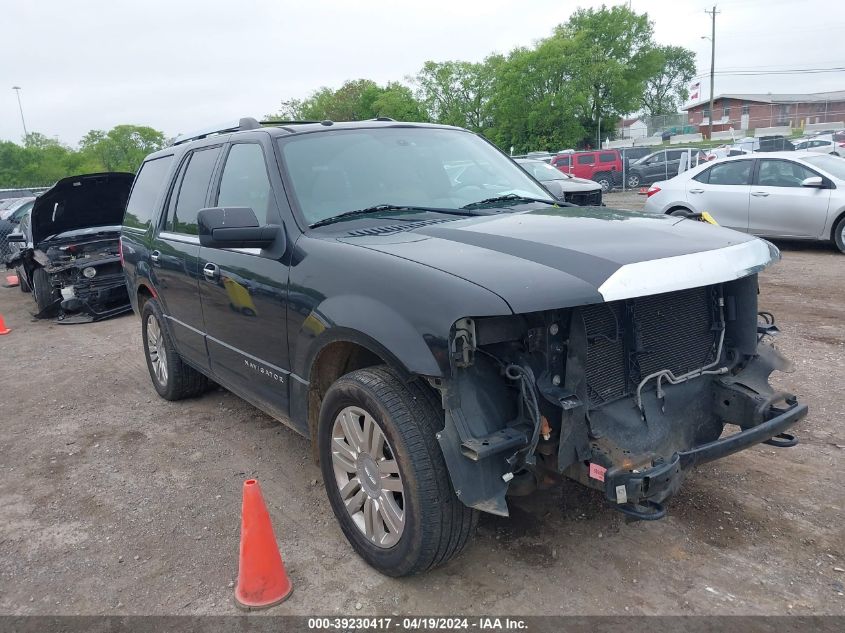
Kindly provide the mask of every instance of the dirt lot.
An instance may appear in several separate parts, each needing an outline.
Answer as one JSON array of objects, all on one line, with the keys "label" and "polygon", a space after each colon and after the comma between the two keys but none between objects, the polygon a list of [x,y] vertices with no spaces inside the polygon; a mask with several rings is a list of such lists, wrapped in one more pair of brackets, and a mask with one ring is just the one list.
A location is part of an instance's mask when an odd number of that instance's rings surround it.
[{"label": "dirt lot", "polygon": [[[30,320],[34,303],[17,289],[0,289],[0,310],[14,331],[0,340],[3,373],[0,413],[0,612],[19,614],[119,613],[162,614],[235,613],[232,584],[236,576],[241,485],[247,476],[260,479],[295,591],[291,599],[272,613],[583,614],[845,614],[845,448],[843,379],[845,370],[845,258],[827,246],[783,245],[783,261],[762,277],[762,307],[777,313],[782,331],[778,346],[796,362],[796,372],[776,379],[810,405],[811,414],[798,428],[801,445],[784,451],[762,445],[699,469],[689,478],[664,521],[628,524],[596,494],[569,483],[557,492],[513,501],[511,519],[483,517],[474,543],[462,557],[425,576],[399,580],[380,577],[351,552],[335,522],[306,441],[236,397],[219,390],[196,400],[170,403],[156,397],[142,357],[139,320],[132,315],[97,324],[68,326]],[[630,207],[642,202],[635,196],[612,195],[613,204]]]}]

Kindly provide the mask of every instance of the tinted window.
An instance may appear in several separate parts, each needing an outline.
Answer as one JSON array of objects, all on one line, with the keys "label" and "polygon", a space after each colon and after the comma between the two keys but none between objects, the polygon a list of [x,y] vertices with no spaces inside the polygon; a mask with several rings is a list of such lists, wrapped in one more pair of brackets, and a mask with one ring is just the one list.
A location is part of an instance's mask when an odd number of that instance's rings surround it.
[{"label": "tinted window", "polygon": [[554,159],[554,163],[555,165],[564,166],[568,166],[570,163],[570,157],[559,157]]},{"label": "tinted window", "polygon": [[227,157],[221,180],[216,206],[225,207],[251,207],[259,220],[265,223],[272,223],[274,215],[269,213],[270,187],[263,151],[259,144],[235,144],[231,148]]},{"label": "tinted window", "polygon": [[175,204],[171,204],[171,215],[168,220],[167,229],[173,232],[198,235],[197,216],[199,210],[205,207],[208,188],[211,176],[220,148],[216,147],[194,151],[191,155],[178,186],[178,193]]},{"label": "tinted window", "polygon": [[818,175],[799,164],[784,160],[763,160],[760,164],[759,171],[757,177],[757,184],[764,186],[789,187],[800,187],[803,180]]},{"label": "tinted window", "polygon": [[595,163],[595,159],[594,155],[590,154],[591,155],[583,155],[577,157],[577,163],[583,165],[590,165]]},{"label": "tinted window", "polygon": [[[680,160],[682,155],[687,153],[686,150],[669,150],[667,153],[667,161],[673,161]],[[695,155],[695,152],[692,152],[693,156]]]},{"label": "tinted window", "polygon": [[752,162],[749,160],[734,161],[717,164],[709,169],[709,184],[728,185],[745,185],[749,184]]},{"label": "tinted window", "polygon": [[173,156],[168,156],[143,163],[136,177],[128,203],[124,218],[124,225],[131,227],[145,229],[149,226],[155,210],[155,204],[168,171],[172,162]]},{"label": "tinted window", "polygon": [[612,153],[602,153],[599,157],[600,162],[604,163],[613,162],[617,160],[616,154]]}]

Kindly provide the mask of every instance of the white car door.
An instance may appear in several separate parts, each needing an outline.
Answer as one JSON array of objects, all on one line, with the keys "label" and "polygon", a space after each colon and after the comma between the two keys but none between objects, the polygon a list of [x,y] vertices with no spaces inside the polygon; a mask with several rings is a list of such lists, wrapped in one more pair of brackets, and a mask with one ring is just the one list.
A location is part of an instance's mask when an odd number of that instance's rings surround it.
[{"label": "white car door", "polygon": [[755,235],[777,237],[820,238],[825,225],[830,201],[831,190],[827,188],[801,186],[803,180],[820,175],[800,164],[786,159],[759,159],[759,163],[750,194],[749,221],[749,232]]},{"label": "white car door", "polygon": [[721,225],[737,230],[748,231],[750,187],[753,159],[744,159],[716,163],[711,167],[701,172],[687,182],[687,199],[697,212],[707,211]]}]

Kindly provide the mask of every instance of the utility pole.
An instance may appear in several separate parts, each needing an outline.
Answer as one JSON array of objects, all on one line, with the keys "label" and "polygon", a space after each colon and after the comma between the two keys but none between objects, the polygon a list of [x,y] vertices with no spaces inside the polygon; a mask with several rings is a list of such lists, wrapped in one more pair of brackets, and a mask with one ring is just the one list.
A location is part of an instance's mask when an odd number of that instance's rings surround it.
[{"label": "utility pole", "polygon": [[705,13],[711,15],[711,20],[712,24],[711,29],[711,58],[710,81],[710,100],[709,109],[710,113],[709,120],[709,140],[712,140],[714,112],[714,79],[715,57],[715,23],[716,15],[721,12],[716,11],[716,5],[714,5],[711,11],[705,10]]},{"label": "utility pole", "polygon": [[17,98],[18,102],[21,119],[24,132],[24,141],[28,135],[21,103],[20,94],[21,87],[17,86],[13,86],[12,89],[16,91]]}]

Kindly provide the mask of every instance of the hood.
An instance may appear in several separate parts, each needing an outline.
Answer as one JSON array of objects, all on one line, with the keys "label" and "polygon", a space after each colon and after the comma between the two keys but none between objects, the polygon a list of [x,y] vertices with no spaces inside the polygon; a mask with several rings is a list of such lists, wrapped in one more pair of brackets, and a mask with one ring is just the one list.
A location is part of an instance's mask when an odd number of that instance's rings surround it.
[{"label": "hood", "polygon": [[553,193],[564,193],[583,192],[596,191],[600,189],[600,185],[594,181],[576,177],[571,177],[566,179],[546,181],[541,183]]},{"label": "hood", "polygon": [[761,239],[710,224],[675,217],[591,207],[542,208],[533,211],[418,224],[416,228],[399,232],[343,237],[342,241],[414,261],[464,278],[501,296],[517,314],[656,294],[732,280],[757,272],[779,257],[777,249]]},{"label": "hood", "polygon": [[132,173],[111,172],[74,176],[62,179],[36,200],[31,212],[33,242],[37,244],[47,238],[68,231],[100,226],[120,225],[134,177]]}]

